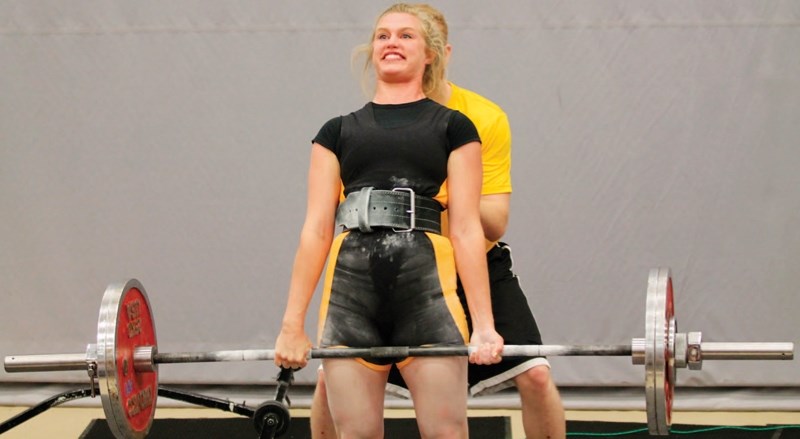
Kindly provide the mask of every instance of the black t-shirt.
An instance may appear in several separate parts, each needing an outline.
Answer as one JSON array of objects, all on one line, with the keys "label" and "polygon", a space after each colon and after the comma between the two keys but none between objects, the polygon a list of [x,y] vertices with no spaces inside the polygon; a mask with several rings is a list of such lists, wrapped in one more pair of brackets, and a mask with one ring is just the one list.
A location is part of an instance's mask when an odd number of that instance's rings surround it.
[{"label": "black t-shirt", "polygon": [[418,195],[433,197],[437,195],[447,176],[447,161],[451,151],[473,141],[480,141],[476,128],[466,116],[426,98],[412,103],[389,105],[369,103],[355,112],[329,120],[321,129],[313,141],[334,152],[340,163],[340,169],[345,195],[365,187],[388,190],[400,187],[412,188]]}]

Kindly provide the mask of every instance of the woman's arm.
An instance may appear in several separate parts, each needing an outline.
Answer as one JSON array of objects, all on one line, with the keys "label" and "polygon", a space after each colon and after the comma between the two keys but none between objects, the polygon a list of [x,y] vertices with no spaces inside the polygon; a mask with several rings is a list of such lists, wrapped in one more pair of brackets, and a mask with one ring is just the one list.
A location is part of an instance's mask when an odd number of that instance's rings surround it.
[{"label": "woman's arm", "polygon": [[482,364],[498,362],[503,343],[502,338],[495,332],[491,304],[483,229],[481,225],[480,208],[482,173],[480,146],[479,142],[472,142],[453,150],[448,161],[448,199],[449,233],[454,250],[457,270],[464,288],[472,321],[473,330],[471,344],[479,348],[478,354],[470,357],[471,361]]},{"label": "woman's arm", "polygon": [[276,342],[275,364],[284,367],[297,368],[306,366],[308,352],[311,347],[311,342],[305,333],[304,327],[307,310],[320,277],[334,236],[336,209],[338,205],[340,188],[340,177],[338,160],[331,151],[316,143],[312,147],[308,178],[308,191],[305,221],[301,231],[299,244],[294,261],[287,302],[280,333]]}]

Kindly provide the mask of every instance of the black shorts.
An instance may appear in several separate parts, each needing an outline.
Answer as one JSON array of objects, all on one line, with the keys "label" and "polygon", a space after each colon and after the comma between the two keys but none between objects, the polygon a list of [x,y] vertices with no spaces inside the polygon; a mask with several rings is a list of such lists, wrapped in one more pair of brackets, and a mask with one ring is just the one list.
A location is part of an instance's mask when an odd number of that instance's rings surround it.
[{"label": "black shorts", "polygon": [[[319,336],[319,347],[438,346],[463,346],[468,337],[468,325],[457,294],[456,273],[452,246],[448,238],[436,234],[423,232],[399,233],[389,230],[378,230],[372,233],[346,232],[337,237],[331,248],[320,309]],[[364,364],[376,370],[389,370],[389,365],[402,359],[359,359]]]},{"label": "black shorts", "polygon": [[[487,253],[491,298],[496,331],[502,336],[506,345],[543,345],[539,330],[518,278],[513,271],[513,264],[510,247],[502,242],[494,245]],[[468,364],[468,378],[471,394],[491,393],[513,385],[513,378],[525,371],[539,365],[550,365],[545,358],[507,358],[497,364],[489,365],[480,365]],[[401,396],[408,396],[407,388],[396,368],[391,369],[387,392]],[[470,330],[471,324],[463,288],[458,281],[458,295],[466,312]]]}]

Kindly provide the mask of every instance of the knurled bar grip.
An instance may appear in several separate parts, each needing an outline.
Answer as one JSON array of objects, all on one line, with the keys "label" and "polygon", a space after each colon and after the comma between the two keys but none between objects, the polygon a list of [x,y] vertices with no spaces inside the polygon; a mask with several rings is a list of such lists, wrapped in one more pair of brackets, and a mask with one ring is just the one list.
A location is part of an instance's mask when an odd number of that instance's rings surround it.
[{"label": "knurled bar grip", "polygon": [[[308,359],[373,357],[374,358],[393,358],[439,356],[466,356],[474,352],[477,348],[464,346],[428,347],[399,347],[347,348],[333,348],[311,349]],[[508,345],[503,348],[503,357],[577,356],[631,356],[631,347],[622,345]],[[239,350],[210,352],[154,354],[154,362],[159,364],[164,363],[206,362],[225,361],[249,361],[272,360],[275,356],[275,350]]]},{"label": "knurled bar grip", "polygon": [[[311,349],[308,359],[353,358],[365,357],[382,358],[393,358],[439,356],[466,356],[475,351],[475,347],[461,346],[433,347],[397,347],[349,348],[333,348]],[[260,361],[274,360],[275,356],[275,349],[248,349],[246,350],[225,350],[202,352],[155,353],[151,355],[151,360],[140,363],[134,363],[137,370],[146,368],[147,363],[160,364],[219,362]],[[502,357],[579,356],[630,356],[632,351],[630,345],[505,345],[503,351]],[[5,357],[5,371],[10,372],[31,372],[85,370],[87,366],[87,356],[83,354],[43,354],[39,355],[18,355]],[[151,347],[141,347],[136,349],[143,353]]]}]

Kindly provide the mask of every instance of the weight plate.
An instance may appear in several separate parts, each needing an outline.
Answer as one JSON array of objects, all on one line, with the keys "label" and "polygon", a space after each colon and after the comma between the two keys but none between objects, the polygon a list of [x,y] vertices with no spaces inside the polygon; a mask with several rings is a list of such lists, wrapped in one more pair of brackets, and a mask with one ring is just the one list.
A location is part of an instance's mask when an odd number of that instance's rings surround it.
[{"label": "weight plate", "polygon": [[649,432],[653,435],[668,435],[671,424],[671,417],[676,375],[675,370],[675,341],[677,326],[674,311],[674,302],[671,275],[669,268],[652,269],[649,274],[646,307],[645,373],[646,407]]},{"label": "weight plate", "polygon": [[156,364],[153,371],[137,372],[134,368],[133,352],[136,347],[145,346],[157,346],[155,330],[151,308],[144,288],[137,280],[133,279],[121,284],[112,284],[106,290],[102,299],[98,322],[97,345],[97,371],[102,403],[108,423],[114,435],[119,438],[144,438],[150,430],[155,412],[158,389],[158,373]]}]

